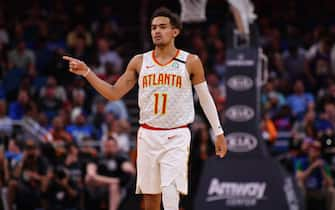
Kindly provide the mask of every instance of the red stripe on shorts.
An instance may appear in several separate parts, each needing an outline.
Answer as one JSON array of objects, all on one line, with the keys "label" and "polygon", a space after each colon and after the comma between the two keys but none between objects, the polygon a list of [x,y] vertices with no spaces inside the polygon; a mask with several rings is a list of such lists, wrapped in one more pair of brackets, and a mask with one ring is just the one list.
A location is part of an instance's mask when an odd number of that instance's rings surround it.
[{"label": "red stripe on shorts", "polygon": [[178,127],[172,128],[163,128],[153,127],[149,125],[145,124],[140,124],[141,127],[146,129],[155,130],[171,130],[181,128],[188,128],[188,125],[183,125]]}]

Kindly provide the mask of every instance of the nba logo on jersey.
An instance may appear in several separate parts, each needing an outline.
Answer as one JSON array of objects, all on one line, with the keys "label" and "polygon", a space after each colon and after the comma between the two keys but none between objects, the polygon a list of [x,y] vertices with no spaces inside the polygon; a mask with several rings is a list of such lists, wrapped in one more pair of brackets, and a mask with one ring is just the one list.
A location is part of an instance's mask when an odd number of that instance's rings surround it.
[{"label": "nba logo on jersey", "polygon": [[178,69],[179,67],[179,65],[177,61],[174,61],[172,65],[173,68]]}]

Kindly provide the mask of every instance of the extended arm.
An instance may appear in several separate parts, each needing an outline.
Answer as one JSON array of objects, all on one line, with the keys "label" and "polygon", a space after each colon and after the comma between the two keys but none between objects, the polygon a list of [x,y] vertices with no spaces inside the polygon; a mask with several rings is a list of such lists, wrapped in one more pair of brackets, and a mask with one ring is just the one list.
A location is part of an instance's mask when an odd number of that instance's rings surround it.
[{"label": "extended arm", "polygon": [[96,76],[96,74],[90,70],[88,66],[82,61],[68,56],[63,56],[63,59],[69,61],[69,70],[74,73],[78,75],[84,76],[91,85],[104,97],[109,100],[117,100],[124,96],[127,92],[133,88],[137,81],[137,72],[142,64],[142,55],[138,55],[133,57],[129,63],[125,71],[117,81],[114,86],[108,83]]}]

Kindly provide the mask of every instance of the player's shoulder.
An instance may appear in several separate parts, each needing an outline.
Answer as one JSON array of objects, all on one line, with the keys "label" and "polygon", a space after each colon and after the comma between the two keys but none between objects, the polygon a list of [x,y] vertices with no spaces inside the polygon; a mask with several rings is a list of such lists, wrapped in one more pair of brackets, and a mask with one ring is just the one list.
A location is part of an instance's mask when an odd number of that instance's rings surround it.
[{"label": "player's shoulder", "polygon": [[189,53],[187,57],[187,62],[193,62],[200,61],[200,60],[199,56],[195,54]]},{"label": "player's shoulder", "polygon": [[137,69],[139,69],[141,67],[143,60],[143,54],[135,54],[137,55],[133,56],[129,62],[129,65],[136,68]]},{"label": "player's shoulder", "polygon": [[144,52],[143,53],[137,54],[134,56],[133,57],[131,60],[133,60],[133,61],[142,63],[146,56],[147,57],[149,55],[151,59],[152,50]]},{"label": "player's shoulder", "polygon": [[137,61],[142,61],[143,59],[143,54],[137,54],[133,56],[131,60],[135,61],[139,62]]},{"label": "player's shoulder", "polygon": [[192,66],[201,64],[201,60],[198,55],[190,53],[189,53],[186,60],[186,65],[188,66]]}]

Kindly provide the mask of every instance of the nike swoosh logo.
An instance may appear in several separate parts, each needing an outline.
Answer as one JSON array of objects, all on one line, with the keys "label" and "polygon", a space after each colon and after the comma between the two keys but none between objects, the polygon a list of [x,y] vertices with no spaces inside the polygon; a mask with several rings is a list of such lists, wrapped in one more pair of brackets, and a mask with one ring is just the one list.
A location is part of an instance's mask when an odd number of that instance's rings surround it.
[{"label": "nike swoosh logo", "polygon": [[174,136],[170,136],[169,135],[168,140],[170,140],[176,137],[178,135],[172,135]]},{"label": "nike swoosh logo", "polygon": [[152,65],[148,66],[148,64],[146,67],[147,69],[152,68],[156,65]]}]

